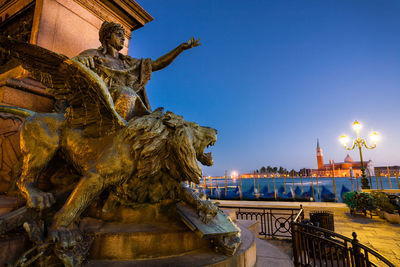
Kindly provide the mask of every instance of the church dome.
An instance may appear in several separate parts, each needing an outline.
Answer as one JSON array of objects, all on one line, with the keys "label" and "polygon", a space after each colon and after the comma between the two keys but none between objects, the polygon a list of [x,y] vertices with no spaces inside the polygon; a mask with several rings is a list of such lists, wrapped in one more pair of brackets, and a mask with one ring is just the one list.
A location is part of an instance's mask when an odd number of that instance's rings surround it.
[{"label": "church dome", "polygon": [[349,162],[347,163],[353,162],[353,160],[349,155],[348,153],[346,157],[344,160],[344,162]]}]

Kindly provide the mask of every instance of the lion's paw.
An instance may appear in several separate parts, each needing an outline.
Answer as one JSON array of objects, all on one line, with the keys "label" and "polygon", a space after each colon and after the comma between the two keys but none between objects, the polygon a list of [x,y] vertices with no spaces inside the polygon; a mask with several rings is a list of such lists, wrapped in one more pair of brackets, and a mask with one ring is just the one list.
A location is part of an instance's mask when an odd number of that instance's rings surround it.
[{"label": "lion's paw", "polygon": [[80,232],[77,228],[73,227],[68,228],[66,227],[51,227],[49,233],[49,239],[56,243],[58,247],[60,247],[64,249],[69,248],[71,248],[77,245],[77,242],[79,242],[82,240],[82,236]]},{"label": "lion's paw", "polygon": [[28,190],[27,199],[27,205],[28,207],[37,209],[42,210],[50,207],[55,203],[55,199],[52,193],[48,192],[43,192],[39,190],[35,189],[30,189]]}]

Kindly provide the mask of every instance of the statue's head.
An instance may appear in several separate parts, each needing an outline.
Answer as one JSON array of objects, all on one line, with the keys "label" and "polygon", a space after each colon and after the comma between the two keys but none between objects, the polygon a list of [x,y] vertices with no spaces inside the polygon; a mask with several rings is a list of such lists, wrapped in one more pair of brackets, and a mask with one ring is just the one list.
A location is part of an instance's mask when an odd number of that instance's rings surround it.
[{"label": "statue's head", "polygon": [[[123,36],[125,35],[125,31],[123,27],[119,24],[117,23],[104,21],[99,31],[99,39],[102,45],[103,49],[107,49],[107,46],[111,40],[113,34],[118,34]],[[118,47],[114,47],[118,50],[120,50],[123,48],[123,44]]]}]

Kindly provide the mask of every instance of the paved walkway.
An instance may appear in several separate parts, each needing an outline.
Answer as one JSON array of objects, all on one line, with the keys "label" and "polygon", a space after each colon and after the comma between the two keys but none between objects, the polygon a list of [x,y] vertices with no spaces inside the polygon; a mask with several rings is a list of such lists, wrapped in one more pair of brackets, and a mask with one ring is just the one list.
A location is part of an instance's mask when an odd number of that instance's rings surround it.
[{"label": "paved walkway", "polygon": [[290,257],[286,254],[279,248],[267,240],[257,238],[256,241],[257,261],[255,267],[289,267],[294,266],[292,261]]},{"label": "paved walkway", "polygon": [[[396,266],[400,266],[400,224],[392,224],[376,216],[372,218],[359,215],[351,215],[346,205],[342,203],[300,202],[279,202],[249,201],[219,201],[222,205],[237,206],[248,206],[297,208],[302,204],[305,211],[306,218],[309,218],[309,212],[315,210],[326,210],[334,213],[335,228],[335,232],[339,233],[352,239],[352,232],[356,232],[358,240],[363,244],[375,250],[392,262]],[[291,265],[278,265],[273,262],[279,262],[282,264],[289,264],[284,260],[291,259],[283,252],[281,247],[272,245],[273,241],[263,240],[261,239],[257,241],[257,266],[293,266]],[[281,252],[274,252],[277,250]],[[268,250],[274,251],[268,252]]]},{"label": "paved walkway", "polygon": [[347,212],[344,216],[339,216],[334,218],[335,224],[335,232],[339,233],[348,237],[351,237],[354,230],[357,234],[357,239],[363,244],[375,250],[384,256],[396,266],[400,266],[400,224],[392,224],[378,217],[368,218],[361,215],[351,215]]}]

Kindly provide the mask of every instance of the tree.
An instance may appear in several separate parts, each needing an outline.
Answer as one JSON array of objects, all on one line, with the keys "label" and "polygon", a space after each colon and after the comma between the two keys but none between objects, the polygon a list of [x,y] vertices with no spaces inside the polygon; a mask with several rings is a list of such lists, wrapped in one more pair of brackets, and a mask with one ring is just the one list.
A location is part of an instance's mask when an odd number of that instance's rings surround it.
[{"label": "tree", "polygon": [[273,168],[272,167],[268,165],[267,167],[267,171],[268,173],[272,173],[273,172]]},{"label": "tree", "polygon": [[276,173],[278,169],[277,167],[273,167],[272,170],[273,173]]},{"label": "tree", "polygon": [[280,174],[284,174],[284,168],[281,166],[280,165],[278,172]]},{"label": "tree", "polygon": [[263,165],[260,169],[260,173],[266,173],[267,170]]}]

